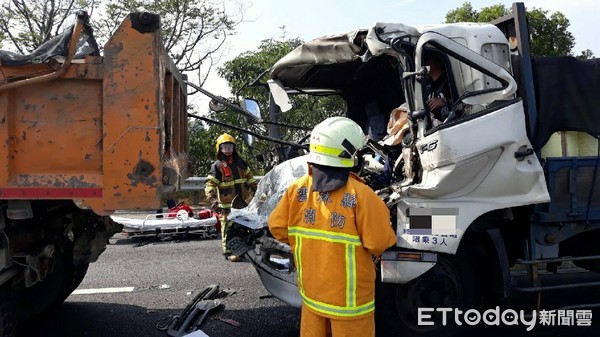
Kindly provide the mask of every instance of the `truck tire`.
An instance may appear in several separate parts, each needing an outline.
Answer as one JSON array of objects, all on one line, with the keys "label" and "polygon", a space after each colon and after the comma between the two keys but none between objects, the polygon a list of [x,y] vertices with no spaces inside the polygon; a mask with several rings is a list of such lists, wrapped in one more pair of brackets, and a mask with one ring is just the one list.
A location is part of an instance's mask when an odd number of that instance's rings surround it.
[{"label": "truck tire", "polygon": [[442,326],[442,314],[438,312],[427,312],[431,317],[423,320],[435,323],[431,325],[419,325],[418,308],[457,308],[465,311],[469,309],[481,309],[481,292],[476,279],[474,270],[466,254],[455,255],[439,254],[437,264],[427,272],[418,278],[406,284],[378,284],[376,303],[376,313],[377,337],[409,337],[413,336],[426,337],[448,337],[461,335],[461,329],[466,325],[462,321],[463,327],[454,324],[454,311],[447,314],[447,324]]},{"label": "truck tire", "polygon": [[14,290],[14,296],[17,306],[16,314],[19,321],[30,319],[41,314],[55,305],[62,303],[68,294],[65,296],[66,290],[72,287],[74,272],[72,250],[67,249],[57,253],[54,268],[52,272],[46,276],[43,280],[28,288],[25,287],[24,283],[20,283]]},{"label": "truck tire", "polygon": [[17,330],[17,318],[15,314],[15,303],[13,298],[7,287],[2,288],[4,289],[0,289],[0,337],[15,337]]},{"label": "truck tire", "polygon": [[58,302],[64,302],[70,295],[82,282],[86,274],[89,267],[89,263],[81,263],[83,264],[73,265],[73,275],[70,283],[65,285],[61,298],[63,299]]}]

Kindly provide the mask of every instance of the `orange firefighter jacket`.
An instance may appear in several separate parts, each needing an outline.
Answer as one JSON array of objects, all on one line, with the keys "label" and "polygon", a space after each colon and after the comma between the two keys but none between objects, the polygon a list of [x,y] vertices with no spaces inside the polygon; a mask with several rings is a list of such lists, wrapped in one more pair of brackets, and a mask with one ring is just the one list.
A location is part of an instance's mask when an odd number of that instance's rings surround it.
[{"label": "orange firefighter jacket", "polygon": [[310,174],[295,181],[288,189],[268,219],[268,225],[271,232],[277,240],[291,245],[298,276],[298,287],[304,303],[308,308],[320,315],[336,319],[353,319],[374,311],[375,266],[371,255],[378,255],[396,242],[396,236],[390,224],[390,213],[384,202],[356,175],[351,173],[345,186],[334,191],[322,193],[315,191],[311,192],[312,178]]},{"label": "orange firefighter jacket", "polygon": [[216,199],[219,203],[219,207],[223,209],[229,209],[233,206],[231,203],[236,195],[240,195],[247,203],[253,193],[251,192],[256,190],[257,183],[248,165],[243,159],[236,157],[231,162],[219,160],[217,160],[212,164],[205,186],[205,194],[211,203]]}]

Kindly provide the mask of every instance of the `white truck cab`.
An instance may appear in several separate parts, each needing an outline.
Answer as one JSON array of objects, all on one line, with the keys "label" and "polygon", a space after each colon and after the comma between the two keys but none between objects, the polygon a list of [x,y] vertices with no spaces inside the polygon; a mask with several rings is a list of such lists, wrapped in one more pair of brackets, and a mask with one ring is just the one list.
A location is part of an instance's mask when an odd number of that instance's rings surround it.
[{"label": "white truck cab", "polygon": [[[371,139],[363,154],[365,161],[361,175],[389,206],[397,236],[397,244],[383,254],[379,268],[377,310],[384,331],[394,331],[393,335],[444,336],[457,334],[460,326],[442,326],[440,312],[432,313],[435,324],[424,326],[418,324],[418,308],[448,307],[465,309],[510,305],[509,292],[516,290],[537,293],[539,297],[547,290],[581,286],[576,283],[546,286],[538,271],[543,268],[553,272],[560,263],[571,260],[587,270],[599,270],[598,255],[588,240],[600,237],[600,213],[592,193],[600,184],[595,177],[599,164],[598,158],[543,158],[540,151],[554,131],[583,130],[596,137],[600,132],[600,119],[583,107],[600,106],[598,95],[574,95],[549,78],[563,72],[549,72],[547,68],[565,66],[564,71],[577,70],[582,82],[600,89],[598,59],[588,63],[570,58],[532,59],[529,53],[528,34],[523,3],[513,5],[513,13],[492,24],[461,23],[411,27],[404,24],[378,23],[369,29],[322,37],[303,44],[272,66],[270,84],[273,100],[282,113],[291,108],[287,94],[319,92],[340,95],[346,102],[346,115],[361,125]],[[297,158],[283,164],[265,176],[248,208],[232,213],[230,219],[239,226],[232,245],[239,254],[247,253],[268,290],[288,304],[301,305],[294,286],[295,270],[288,247],[276,242],[266,231],[266,219],[289,184],[307,171],[305,160]],[[424,63],[431,55],[441,60],[446,81],[445,114],[437,117],[428,103],[432,93],[431,66]],[[386,145],[387,124],[393,111],[399,107],[406,112],[405,133],[400,144]],[[586,98],[569,113],[538,102],[553,99],[564,101]],[[521,284],[515,284],[512,271],[520,265],[530,276]],[[577,82],[568,85],[577,89]],[[585,285],[600,284],[600,280]]]}]

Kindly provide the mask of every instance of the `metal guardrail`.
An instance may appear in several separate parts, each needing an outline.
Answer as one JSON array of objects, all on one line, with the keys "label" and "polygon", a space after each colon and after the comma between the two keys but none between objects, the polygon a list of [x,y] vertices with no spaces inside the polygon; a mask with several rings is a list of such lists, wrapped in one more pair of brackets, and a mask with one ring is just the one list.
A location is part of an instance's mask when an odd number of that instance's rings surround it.
[{"label": "metal guardrail", "polygon": [[190,177],[184,181],[181,185],[180,190],[183,191],[190,191],[203,190],[205,187],[205,183],[207,179],[207,177]]},{"label": "metal guardrail", "polygon": [[[205,184],[207,177],[190,177],[184,181],[181,186],[180,191],[192,191],[194,195],[193,204],[197,205],[199,204],[200,192],[204,192]],[[265,176],[253,176],[258,182]]]}]

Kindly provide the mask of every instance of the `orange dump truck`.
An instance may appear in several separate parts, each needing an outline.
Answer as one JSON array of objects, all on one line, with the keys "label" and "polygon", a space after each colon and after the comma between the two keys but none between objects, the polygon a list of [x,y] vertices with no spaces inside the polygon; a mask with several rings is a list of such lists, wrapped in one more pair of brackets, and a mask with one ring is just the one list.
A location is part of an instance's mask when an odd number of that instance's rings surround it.
[{"label": "orange dump truck", "polygon": [[95,261],[104,249],[109,237],[121,229],[107,216],[116,210],[161,208],[161,200],[171,195],[187,177],[189,145],[187,132],[186,89],[182,76],[162,46],[160,31],[160,17],[150,13],[133,13],[128,16],[105,45],[101,56],[87,21],[87,13],[80,12],[73,27],[40,47],[29,56],[2,51],[0,55],[0,232],[0,335],[10,335],[13,326],[8,317],[16,313],[19,319],[39,313],[55,303],[63,301],[82,280],[90,262]]}]

